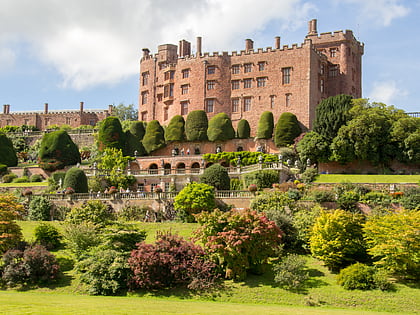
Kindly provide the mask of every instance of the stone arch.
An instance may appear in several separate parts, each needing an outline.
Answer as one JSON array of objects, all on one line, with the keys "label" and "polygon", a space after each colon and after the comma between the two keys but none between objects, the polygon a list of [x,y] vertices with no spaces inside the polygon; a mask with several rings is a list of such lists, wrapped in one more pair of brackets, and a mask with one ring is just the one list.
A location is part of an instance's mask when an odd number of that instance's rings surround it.
[{"label": "stone arch", "polygon": [[181,162],[179,163],[178,163],[176,167],[177,171],[178,174],[182,174],[185,173],[185,163]]},{"label": "stone arch", "polygon": [[158,174],[158,165],[155,163],[151,163],[153,164],[150,164],[148,168],[149,170],[149,174]]},{"label": "stone arch", "polygon": [[191,169],[191,173],[199,173],[200,171],[200,164],[198,162],[194,162],[193,164],[192,162]]},{"label": "stone arch", "polygon": [[171,173],[171,171],[172,165],[169,163],[165,163],[164,166],[164,174],[167,175]]},{"label": "stone arch", "polygon": [[209,162],[205,165],[205,168],[207,168],[214,164],[215,163]]}]

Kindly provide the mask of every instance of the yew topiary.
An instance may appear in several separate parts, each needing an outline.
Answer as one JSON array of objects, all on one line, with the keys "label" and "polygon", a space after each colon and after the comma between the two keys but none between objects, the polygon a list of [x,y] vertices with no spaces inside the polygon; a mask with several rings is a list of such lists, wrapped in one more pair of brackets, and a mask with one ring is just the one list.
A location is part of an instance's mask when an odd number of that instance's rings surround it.
[{"label": "yew topiary", "polygon": [[17,155],[12,142],[4,133],[0,132],[0,164],[3,164],[10,167],[11,166],[17,166],[18,162]]},{"label": "yew topiary", "polygon": [[266,111],[261,114],[258,125],[257,134],[257,138],[262,139],[268,139],[272,138],[274,126],[274,118],[272,112],[268,111]]},{"label": "yew topiary", "polygon": [[239,121],[237,128],[237,138],[242,139],[246,139],[250,137],[250,131],[251,129],[249,123],[246,119],[243,119]]},{"label": "yew topiary", "polygon": [[275,128],[274,140],[276,147],[282,147],[287,146],[293,143],[294,139],[299,136],[302,131],[296,116],[293,113],[285,112],[280,116]]},{"label": "yew topiary", "polygon": [[210,119],[208,127],[207,134],[209,141],[221,141],[233,139],[235,137],[235,133],[234,129],[232,125],[232,121],[226,113],[219,113]]},{"label": "yew topiary", "polygon": [[180,115],[175,115],[170,121],[168,127],[166,128],[165,135],[165,140],[168,141],[183,141],[185,138],[185,122],[184,118]]},{"label": "yew topiary", "polygon": [[117,117],[110,116],[106,118],[101,122],[98,134],[98,148],[101,153],[107,148],[115,148],[119,149],[124,150],[125,142],[125,134],[123,131],[120,121]]},{"label": "yew topiary", "polygon": [[225,167],[224,167],[219,164],[214,164],[207,168],[206,168],[200,178],[200,182],[204,183],[213,187],[219,190],[229,190],[230,188],[230,178],[227,171]]},{"label": "yew topiary", "polygon": [[153,120],[147,124],[146,131],[146,132],[142,141],[144,147],[148,154],[165,146],[164,130],[160,124],[158,120]]},{"label": "yew topiary", "polygon": [[187,117],[185,125],[185,130],[186,136],[188,141],[204,141],[208,140],[207,136],[208,122],[207,113],[203,110],[196,110],[190,112]]},{"label": "yew topiary", "polygon": [[65,176],[64,178],[63,187],[66,188],[70,187],[73,188],[74,192],[77,193],[87,193],[88,191],[88,181],[84,171],[82,169],[75,167],[73,167],[67,171]]}]

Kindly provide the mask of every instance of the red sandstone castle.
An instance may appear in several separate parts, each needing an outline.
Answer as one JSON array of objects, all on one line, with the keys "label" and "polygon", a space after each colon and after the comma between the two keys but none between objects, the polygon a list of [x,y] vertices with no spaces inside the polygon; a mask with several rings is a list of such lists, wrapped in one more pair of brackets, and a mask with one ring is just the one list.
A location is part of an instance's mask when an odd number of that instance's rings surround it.
[{"label": "red sandstone castle", "polygon": [[[185,116],[191,111],[201,109],[207,112],[209,118],[218,113],[223,112],[229,114],[235,126],[240,119],[247,119],[251,126],[256,126],[262,111],[272,111],[276,121],[283,111],[294,113],[304,128],[311,128],[315,115],[315,108],[322,99],[339,94],[347,94],[357,98],[361,97],[361,59],[364,49],[363,44],[357,41],[351,30],[317,34],[317,20],[310,20],[309,31],[301,45],[280,46],[280,37],[275,38],[274,48],[270,47],[255,50],[251,39],[246,40],[245,50],[230,53],[202,53],[202,37],[197,38],[196,55],[192,54],[190,41],[181,40],[178,47],[172,44],[158,45],[158,54],[151,55],[149,49],[144,49],[140,64],[139,119],[145,121],[157,120],[166,125],[175,114]],[[253,127],[252,134],[256,131]]]}]

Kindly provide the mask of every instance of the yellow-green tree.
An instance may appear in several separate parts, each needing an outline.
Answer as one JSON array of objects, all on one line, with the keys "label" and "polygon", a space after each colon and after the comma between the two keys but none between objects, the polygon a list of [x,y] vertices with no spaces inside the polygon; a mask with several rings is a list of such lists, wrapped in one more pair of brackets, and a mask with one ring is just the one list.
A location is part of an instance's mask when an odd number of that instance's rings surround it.
[{"label": "yellow-green tree", "polygon": [[10,195],[0,195],[0,252],[1,254],[12,248],[17,245],[22,238],[22,234],[21,229],[15,220],[19,213],[22,213],[24,209],[23,205],[19,204],[14,196]]}]

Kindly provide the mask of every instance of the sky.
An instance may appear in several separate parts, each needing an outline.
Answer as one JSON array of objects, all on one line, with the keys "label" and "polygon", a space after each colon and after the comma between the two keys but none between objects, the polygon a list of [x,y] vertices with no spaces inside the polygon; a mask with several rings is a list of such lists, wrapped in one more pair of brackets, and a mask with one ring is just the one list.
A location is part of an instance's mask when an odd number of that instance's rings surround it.
[{"label": "sky", "polygon": [[158,45],[167,43],[178,44],[180,39],[191,41],[194,54],[197,35],[203,37],[202,52],[240,51],[244,49],[246,37],[254,40],[254,49],[274,46],[274,36],[280,36],[282,45],[302,44],[308,30],[307,22],[314,18],[318,20],[318,33],[350,29],[359,41],[365,44],[365,52],[363,59],[363,96],[373,102],[382,102],[410,112],[420,111],[420,88],[419,84],[420,62],[420,19],[420,0],[192,0],[74,0],[70,1],[54,0],[0,0],[0,104],[11,104],[10,111],[42,110],[45,103],[49,103],[49,110],[78,109],[82,100],[86,109],[106,109],[111,104],[138,104],[139,64],[143,48],[148,48],[156,54]]}]

